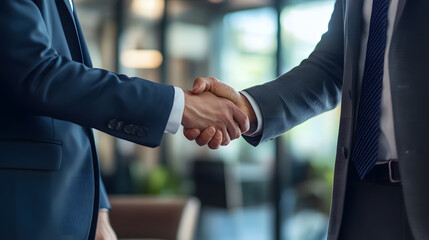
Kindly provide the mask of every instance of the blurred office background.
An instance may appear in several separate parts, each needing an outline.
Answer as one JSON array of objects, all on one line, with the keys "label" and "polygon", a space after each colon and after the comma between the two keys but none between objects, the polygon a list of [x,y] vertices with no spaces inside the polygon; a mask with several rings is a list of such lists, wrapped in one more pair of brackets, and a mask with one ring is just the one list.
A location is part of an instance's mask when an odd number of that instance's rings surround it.
[{"label": "blurred office background", "polygon": [[[96,135],[103,179],[109,194],[154,196],[164,198],[196,196],[202,202],[195,238],[199,240],[316,240],[325,238],[329,211],[339,114],[338,108],[308,121],[278,138],[254,148],[241,138],[227,146],[215,151],[186,140],[180,131],[175,135],[166,134],[160,147],[153,149],[136,145],[99,132]],[[190,89],[195,78],[201,76],[214,76],[240,90],[256,84],[262,84],[291,69],[307,57],[326,30],[335,0],[75,0],[75,4],[90,50],[94,66],[126,74]]]}]

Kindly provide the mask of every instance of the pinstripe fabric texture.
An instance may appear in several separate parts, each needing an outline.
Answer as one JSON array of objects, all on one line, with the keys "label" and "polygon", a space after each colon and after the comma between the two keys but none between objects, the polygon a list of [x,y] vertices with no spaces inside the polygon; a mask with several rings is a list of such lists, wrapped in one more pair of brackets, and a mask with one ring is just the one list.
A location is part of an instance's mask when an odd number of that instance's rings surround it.
[{"label": "pinstripe fabric texture", "polygon": [[366,57],[359,104],[355,144],[352,157],[353,162],[361,179],[370,171],[377,161],[378,155],[378,143],[380,127],[380,122],[381,100],[383,82],[384,59],[386,44],[387,20],[388,14],[389,0],[373,0],[373,4],[371,16]]}]

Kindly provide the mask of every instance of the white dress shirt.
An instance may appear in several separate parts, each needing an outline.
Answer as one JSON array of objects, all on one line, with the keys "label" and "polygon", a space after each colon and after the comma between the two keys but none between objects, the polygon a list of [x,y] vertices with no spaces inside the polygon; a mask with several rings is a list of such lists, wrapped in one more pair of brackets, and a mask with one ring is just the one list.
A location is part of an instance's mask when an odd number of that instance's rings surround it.
[{"label": "white dress shirt", "polygon": [[[170,133],[173,134],[177,133],[178,130],[181,124],[181,122],[183,114],[185,101],[184,98],[184,93],[182,89],[175,87],[174,86],[174,91],[175,91],[173,104],[172,109],[169,116],[165,130],[166,133]],[[72,0],[69,0],[72,12],[73,10],[74,12],[74,8]]]},{"label": "white dress shirt", "polygon": [[[381,104],[380,128],[379,143],[379,162],[385,162],[382,160],[397,159],[397,151],[394,130],[393,115],[390,85],[389,60],[389,51],[397,9],[399,0],[390,0],[390,3],[388,13],[388,21],[385,56],[384,63],[383,86]],[[363,21],[361,37],[361,44],[359,64],[359,76],[360,82],[362,81],[365,62],[371,14],[373,0],[364,0],[363,5]],[[263,123],[262,115],[259,107],[255,100],[247,93],[244,90],[242,93],[249,101],[253,109],[254,109],[258,124],[256,132],[245,134],[249,136],[256,136],[261,134]]]},{"label": "white dress shirt", "polygon": [[173,134],[177,133],[178,130],[181,124],[185,104],[184,93],[182,89],[177,87],[174,87],[175,92],[173,104],[167,124],[165,131],[165,132]]}]

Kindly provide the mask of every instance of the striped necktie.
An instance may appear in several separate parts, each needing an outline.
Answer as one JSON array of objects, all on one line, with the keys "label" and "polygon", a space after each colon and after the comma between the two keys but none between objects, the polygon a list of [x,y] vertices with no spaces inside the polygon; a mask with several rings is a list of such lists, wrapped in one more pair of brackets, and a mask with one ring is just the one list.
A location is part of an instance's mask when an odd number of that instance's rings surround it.
[{"label": "striped necktie", "polygon": [[373,0],[373,4],[371,16],[368,40],[366,57],[359,104],[356,131],[356,136],[352,159],[358,173],[361,179],[373,168],[378,158],[378,142],[380,127],[380,123],[381,99],[383,82],[384,60],[386,45],[387,20],[389,0]]}]

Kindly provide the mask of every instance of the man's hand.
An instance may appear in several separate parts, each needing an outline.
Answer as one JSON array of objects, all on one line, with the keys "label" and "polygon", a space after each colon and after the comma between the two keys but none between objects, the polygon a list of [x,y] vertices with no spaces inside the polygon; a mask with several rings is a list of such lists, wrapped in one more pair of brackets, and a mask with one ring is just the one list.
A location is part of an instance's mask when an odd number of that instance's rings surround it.
[{"label": "man's hand", "polygon": [[200,94],[204,92],[204,91],[208,91],[219,97],[225,98],[229,100],[239,107],[244,113],[248,116],[250,123],[256,122],[256,116],[249,102],[246,97],[245,97],[233,88],[217,79],[212,77],[206,78],[198,78],[194,81],[192,93],[196,94]]},{"label": "man's hand", "polygon": [[[242,110],[247,116],[251,124],[252,123],[256,123],[257,119],[255,114],[247,98],[231,87],[215,78],[197,78],[194,83],[192,93],[195,94],[201,94],[208,91],[219,97],[224,98],[229,100]],[[184,135],[190,140],[196,140],[197,144],[202,145],[208,144],[209,148],[215,149],[219,147],[218,141],[222,136],[223,132],[214,132],[208,128],[201,132],[200,129],[193,129],[185,127],[184,131]]]},{"label": "man's hand", "polygon": [[[200,135],[205,136],[209,136],[214,141],[208,146],[215,149],[219,147],[219,145],[228,145],[231,140],[238,138],[241,134],[249,129],[249,122],[246,114],[242,111],[230,101],[224,98],[220,98],[211,93],[206,91],[197,95],[189,91],[184,91],[185,95],[185,107],[182,120],[182,124],[185,129],[192,129],[187,136],[185,135],[188,139],[192,138],[194,139]],[[191,137],[196,133],[199,134],[195,138]],[[196,142],[201,145],[202,142],[198,141]]]},{"label": "man's hand", "polygon": [[109,213],[106,211],[99,211],[98,217],[98,221],[97,226],[95,240],[117,240],[117,237],[115,233],[110,224],[109,217]]}]

